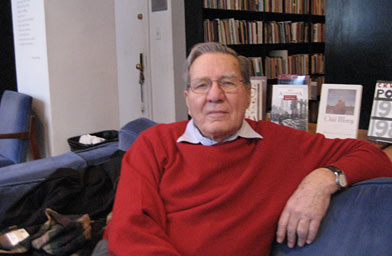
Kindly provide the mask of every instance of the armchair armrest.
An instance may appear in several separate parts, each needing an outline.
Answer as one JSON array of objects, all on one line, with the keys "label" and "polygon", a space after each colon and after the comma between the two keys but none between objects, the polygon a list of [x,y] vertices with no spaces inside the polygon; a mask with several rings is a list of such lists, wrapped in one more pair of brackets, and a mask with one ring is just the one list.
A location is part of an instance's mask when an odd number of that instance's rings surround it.
[{"label": "armchair armrest", "polygon": [[35,118],[34,116],[30,116],[29,130],[21,132],[13,133],[0,134],[0,139],[25,139],[29,140],[29,144],[33,157],[34,160],[39,159],[41,158],[36,138],[35,123]]}]

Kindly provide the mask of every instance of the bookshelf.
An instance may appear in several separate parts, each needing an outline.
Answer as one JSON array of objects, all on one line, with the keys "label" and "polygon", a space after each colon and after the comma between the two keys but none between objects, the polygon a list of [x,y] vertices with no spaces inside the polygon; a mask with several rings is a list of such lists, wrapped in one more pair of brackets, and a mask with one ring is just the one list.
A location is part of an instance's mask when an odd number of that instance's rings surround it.
[{"label": "bookshelf", "polygon": [[[259,11],[257,6],[252,4],[256,4],[258,0],[234,0],[230,1],[214,0],[204,0],[196,1],[185,1],[186,44],[187,56],[194,44],[207,41],[217,41],[226,44],[235,50],[240,54],[249,57],[261,57],[263,68],[263,75],[267,75],[268,79],[268,84],[271,85],[277,82],[276,75],[266,74],[265,70],[266,60],[270,58],[271,51],[287,50],[287,55],[297,59],[302,58],[302,62],[297,60],[292,61],[293,63],[304,62],[305,71],[295,72],[292,74],[309,74],[313,80],[318,79],[321,87],[324,75],[323,68],[324,40],[323,33],[312,33],[313,28],[312,24],[318,24],[317,27],[323,27],[325,23],[325,15],[321,15],[325,10],[323,2],[326,0],[267,0],[261,9],[268,10],[275,7],[274,12],[266,11]],[[299,14],[293,13],[287,13],[287,11],[292,11],[293,3],[308,3],[309,12]],[[296,30],[302,35],[294,39],[293,36],[285,37],[282,31],[286,31],[286,35],[295,33],[289,33],[290,29],[286,29],[288,26],[295,29],[299,26]],[[250,23],[256,23],[253,28],[260,32],[258,25],[262,24],[261,43],[259,35],[250,29],[244,31],[244,29],[251,27]],[[319,97],[309,104],[310,111],[317,111]],[[271,40],[270,27],[279,27],[278,32],[273,32],[279,40]],[[267,109],[270,109],[270,96],[272,93],[272,86],[268,86],[267,93]],[[231,35],[222,36],[222,29],[219,36],[218,25]],[[318,9],[320,15],[311,14],[313,9]],[[231,9],[224,9],[229,7],[223,5],[232,2]],[[310,122],[316,122],[317,119],[311,118]],[[300,70],[298,67],[291,70]],[[215,26],[215,30],[211,29]],[[224,36],[226,40],[222,39]]]}]

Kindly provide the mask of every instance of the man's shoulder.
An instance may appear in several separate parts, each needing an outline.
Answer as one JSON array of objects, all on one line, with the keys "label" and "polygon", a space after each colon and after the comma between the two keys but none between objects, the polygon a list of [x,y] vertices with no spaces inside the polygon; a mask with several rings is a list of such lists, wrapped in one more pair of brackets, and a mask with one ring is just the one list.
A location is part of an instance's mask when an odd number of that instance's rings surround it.
[{"label": "man's shoulder", "polygon": [[246,119],[246,120],[248,123],[255,131],[260,132],[272,129],[280,129],[281,127],[281,125],[279,125],[270,121],[263,120],[257,121],[255,121],[250,119]]},{"label": "man's shoulder", "polygon": [[179,137],[182,133],[184,133],[186,126],[189,121],[187,120],[183,120],[185,121],[181,121],[170,123],[159,123],[143,131],[142,135],[145,136],[167,136],[171,135],[175,137]]},{"label": "man's shoulder", "polygon": [[273,135],[275,138],[275,135],[287,135],[291,134],[296,135],[305,131],[295,129],[290,127],[281,125],[267,120],[253,121],[255,120],[246,119],[246,120],[253,129],[264,137]]}]

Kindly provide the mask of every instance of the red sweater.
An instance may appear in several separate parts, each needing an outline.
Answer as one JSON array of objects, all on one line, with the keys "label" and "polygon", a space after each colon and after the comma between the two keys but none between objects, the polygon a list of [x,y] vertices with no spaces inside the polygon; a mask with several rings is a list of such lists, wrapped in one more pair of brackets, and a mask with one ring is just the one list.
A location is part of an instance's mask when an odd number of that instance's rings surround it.
[{"label": "red sweater", "polygon": [[287,201],[303,178],[312,171],[322,166],[333,165],[344,170],[350,184],[366,179],[392,175],[391,162],[383,152],[367,142],[356,140],[325,139],[322,135],[316,135],[263,121],[257,122],[247,120],[253,129],[262,135],[264,139],[238,139],[234,141],[210,146],[195,145],[184,143],[176,143],[177,138],[185,131],[186,122],[157,125],[142,133],[124,157],[113,213],[113,218],[107,230],[111,255],[193,255],[210,256],[269,255],[270,247],[275,235],[278,219]]}]

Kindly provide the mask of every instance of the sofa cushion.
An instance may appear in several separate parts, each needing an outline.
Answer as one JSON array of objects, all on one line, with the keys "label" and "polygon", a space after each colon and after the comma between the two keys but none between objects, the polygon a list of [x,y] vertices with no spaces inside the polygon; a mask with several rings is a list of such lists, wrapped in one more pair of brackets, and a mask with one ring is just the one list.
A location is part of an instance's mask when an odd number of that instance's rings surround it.
[{"label": "sofa cushion", "polygon": [[0,167],[2,167],[14,164],[14,162],[7,158],[6,158],[0,154]]},{"label": "sofa cushion", "polygon": [[391,239],[392,235],[392,178],[380,178],[357,183],[347,190],[334,195],[327,213],[321,224],[317,239],[311,245],[307,245],[301,248],[298,247],[290,249],[284,244],[275,244],[271,255],[276,256],[328,256],[332,255],[337,256],[366,255],[391,255],[392,249]]},{"label": "sofa cushion", "polygon": [[76,169],[86,167],[86,162],[79,156],[73,152],[69,152],[58,156],[7,166],[0,169],[0,218],[1,220],[5,211],[15,202],[34,186],[42,181],[57,169],[61,167],[66,167]]},{"label": "sofa cushion", "polygon": [[119,144],[117,140],[116,142],[110,142],[98,145],[91,148],[74,151],[79,156],[83,159],[84,159],[87,165],[87,166],[98,165],[103,163],[109,160],[112,155],[118,150],[118,148]]},{"label": "sofa cushion", "polygon": [[156,124],[155,122],[146,118],[138,118],[128,123],[121,128],[119,132],[119,149],[126,152],[133,143],[141,132],[150,127]]}]

